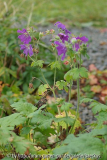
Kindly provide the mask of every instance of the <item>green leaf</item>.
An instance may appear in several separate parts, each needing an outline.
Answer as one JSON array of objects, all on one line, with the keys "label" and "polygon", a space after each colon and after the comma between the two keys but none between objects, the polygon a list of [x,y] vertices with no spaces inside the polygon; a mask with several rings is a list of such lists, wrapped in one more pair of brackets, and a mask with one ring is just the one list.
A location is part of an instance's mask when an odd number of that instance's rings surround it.
[{"label": "green leaf", "polygon": [[70,82],[70,80],[73,80],[73,75],[71,70],[70,70],[64,75],[64,79],[68,82]]},{"label": "green leaf", "polygon": [[15,159],[10,157],[6,157],[1,160],[13,160]]},{"label": "green leaf", "polygon": [[56,68],[60,70],[61,69],[61,65],[59,61],[56,61],[51,63],[48,65],[52,68],[50,69],[55,69]]},{"label": "green leaf", "polygon": [[5,129],[5,125],[4,127],[0,128],[0,136],[1,134],[0,139],[0,146],[5,145],[8,143],[11,136],[10,137],[11,132],[9,130]]},{"label": "green leaf", "polygon": [[[65,128],[66,128],[66,124],[68,124],[72,126],[74,123],[74,118],[68,117],[65,117],[61,118],[54,118],[54,122],[60,123],[58,124],[60,125]],[[63,124],[63,122],[64,122],[64,123]]]},{"label": "green leaf", "polygon": [[104,120],[105,121],[107,121],[107,112],[103,111],[102,111],[96,116],[94,117],[97,118],[97,124],[96,128],[102,128]]},{"label": "green leaf", "polygon": [[69,111],[69,108],[73,106],[71,103],[65,102],[61,107],[61,111]]},{"label": "green leaf", "polygon": [[21,131],[21,134],[29,134],[30,133],[31,127],[23,127]]},{"label": "green leaf", "polygon": [[77,154],[82,154],[87,155],[85,154],[90,155],[88,154],[93,155],[93,154],[97,155],[100,155],[102,153],[104,146],[104,145],[101,140],[97,138],[92,136],[91,134],[85,133],[86,134],[81,134],[77,136],[79,137],[76,137],[72,134],[68,135],[64,142],[63,142],[61,147],[58,148],[58,147],[53,150],[53,152],[55,155],[58,154],[67,154],[65,153],[74,155]]},{"label": "green leaf", "polygon": [[42,145],[47,143],[47,138],[49,138],[40,132],[35,132],[34,137],[35,138],[37,143],[42,144]]},{"label": "green leaf", "polygon": [[87,78],[88,77],[88,73],[86,72],[88,72],[86,68],[82,67],[80,68],[74,68],[70,70],[65,74],[64,79],[66,79],[69,83],[71,79],[72,80],[78,80],[76,79],[80,77]]},{"label": "green leaf", "polygon": [[19,113],[15,113],[6,117],[1,118],[0,121],[0,126],[3,128],[7,128],[8,130],[7,126],[8,127],[13,129],[16,124],[16,126],[22,124],[26,121],[26,118],[25,117],[21,117],[23,116]]},{"label": "green leaf", "polygon": [[88,78],[88,70],[86,68],[82,67],[80,69],[79,67],[79,72],[81,77],[86,78]]},{"label": "green leaf", "polygon": [[59,90],[63,90],[63,88],[67,86],[67,82],[66,82],[63,80],[59,81],[56,82],[56,86],[57,86]]},{"label": "green leaf", "polygon": [[10,106],[12,107],[19,112],[25,116],[27,116],[31,113],[32,113],[36,110],[38,109],[32,104],[27,102],[19,102],[21,101],[14,103]]},{"label": "green leaf", "polygon": [[47,84],[43,85],[44,84],[40,85],[38,90],[38,94],[41,95],[48,90],[46,89],[49,88]]},{"label": "green leaf", "polygon": [[95,114],[102,111],[107,111],[107,105],[102,104],[96,101],[94,101],[94,103],[93,101],[89,107],[93,109],[92,110],[93,114]]},{"label": "green leaf", "polygon": [[94,101],[96,100],[88,98],[84,98],[82,99],[81,99],[80,103],[84,103],[83,102],[85,103]]},{"label": "green leaf", "polygon": [[37,60],[36,62],[32,62],[31,65],[32,66],[38,66],[42,68],[43,66],[44,61],[42,60]]},{"label": "green leaf", "polygon": [[53,119],[54,118],[52,114],[48,112],[38,111],[37,113],[36,111],[31,120],[31,123],[36,124],[38,124],[40,129],[45,129],[50,128],[51,123]]},{"label": "green leaf", "polygon": [[30,142],[23,137],[20,137],[15,134],[13,134],[13,141],[11,142],[13,146],[14,147],[15,147],[16,152],[22,154],[24,154],[26,151],[28,147],[30,152],[31,154],[31,151],[35,151],[36,153],[36,150],[34,150],[33,144],[34,143]]}]

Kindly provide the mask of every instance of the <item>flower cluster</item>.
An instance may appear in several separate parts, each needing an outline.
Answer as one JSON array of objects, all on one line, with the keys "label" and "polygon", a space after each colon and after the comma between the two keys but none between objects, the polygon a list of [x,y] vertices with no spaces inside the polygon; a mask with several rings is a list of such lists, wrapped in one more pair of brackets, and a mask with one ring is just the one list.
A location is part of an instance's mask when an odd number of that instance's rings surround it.
[{"label": "flower cluster", "polygon": [[69,39],[69,35],[67,35],[72,33],[70,31],[66,29],[65,25],[60,22],[56,22],[58,23],[55,23],[55,27],[56,25],[59,29],[63,30],[61,31],[65,33],[59,33],[58,35],[60,38],[61,42],[57,41],[54,42],[54,44],[58,45],[56,48],[58,52],[58,55],[64,54],[63,55],[61,58],[61,60],[64,60],[66,55],[67,49],[65,45],[65,41],[68,41]]},{"label": "flower cluster", "polygon": [[[77,36],[79,37],[76,37],[73,35],[71,33],[65,26],[65,25],[60,22],[56,22],[55,25],[56,26],[58,27],[59,31],[60,31],[58,35],[54,36],[53,35],[54,39],[50,40],[51,41],[55,42],[51,44],[54,49],[56,47],[58,54],[58,56],[62,56],[61,58],[62,62],[65,58],[68,50],[69,51],[72,47],[72,49],[74,52],[79,52],[79,53],[83,51],[84,45],[86,49],[88,38],[84,36],[83,37]],[[28,43],[32,42],[31,41],[31,36],[29,35],[29,31],[25,29],[20,30],[16,31],[21,34],[18,37],[21,41],[23,44],[20,45],[20,49],[24,51],[23,52],[27,57],[28,53],[31,57],[33,55],[33,51],[34,52],[38,53],[38,49],[32,48],[32,45]],[[55,32],[52,28],[51,30],[47,30],[46,32],[40,32],[39,34],[39,38],[43,38],[42,37],[47,35],[52,34]],[[35,38],[32,39],[36,39],[37,42],[37,39]]]},{"label": "flower cluster", "polygon": [[[69,42],[70,46],[71,44],[73,49],[75,52],[78,52],[82,45],[82,44],[86,44],[88,42],[88,38],[84,36],[82,37],[77,36],[79,37],[72,37],[70,41],[71,33],[70,31],[66,29],[65,25],[60,22],[56,22],[55,25],[56,26],[60,29],[61,33],[58,34],[59,38],[59,41],[54,41],[54,43],[56,46],[57,52],[58,50],[58,55],[63,55],[61,58],[61,60],[64,60],[66,56],[67,49],[66,42]],[[70,33],[70,38],[69,36]]]},{"label": "flower cluster", "polygon": [[22,41],[20,42],[22,42],[24,43],[20,45],[20,50],[23,50],[23,52],[27,57],[28,53],[31,57],[33,54],[33,49],[31,44],[28,43],[31,42],[31,37],[27,31],[26,29],[21,29],[23,30],[18,30],[17,32],[22,34],[17,37]]}]

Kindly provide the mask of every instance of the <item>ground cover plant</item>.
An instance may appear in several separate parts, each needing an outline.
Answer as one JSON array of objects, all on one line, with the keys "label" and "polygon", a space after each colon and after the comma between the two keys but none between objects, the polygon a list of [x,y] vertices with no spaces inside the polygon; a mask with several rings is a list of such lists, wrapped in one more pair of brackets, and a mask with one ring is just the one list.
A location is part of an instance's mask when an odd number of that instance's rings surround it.
[{"label": "ground cover plant", "polygon": [[[15,99],[15,103],[10,102],[10,107],[7,111],[7,116],[0,118],[0,135],[2,135],[0,138],[0,154],[1,158],[9,160],[16,159],[58,159],[71,159],[75,158],[80,159],[86,159],[88,158],[96,160],[97,159],[106,160],[107,158],[106,151],[107,153],[107,105],[100,103],[96,100],[85,97],[80,97],[80,80],[88,78],[88,73],[87,69],[82,66],[82,57],[85,56],[89,59],[89,55],[87,53],[88,41],[88,37],[81,35],[76,36],[67,29],[65,25],[60,22],[56,22],[55,25],[58,28],[59,32],[57,35],[53,29],[37,33],[39,34],[38,38],[36,35],[37,31],[33,28],[21,29],[23,30],[18,29],[17,31],[19,35],[18,37],[20,40],[20,49],[23,54],[22,57],[28,58],[32,60],[30,68],[38,68],[38,69],[42,77],[32,77],[32,79],[29,83],[29,87],[32,91],[34,78],[41,82],[37,91],[35,99],[40,99],[40,101],[32,101],[29,96],[29,103],[23,98],[21,99],[20,97]],[[50,43],[53,51],[51,54],[53,54],[53,60],[47,67],[52,69],[54,74],[53,79],[53,85],[49,84],[45,76],[42,68],[44,64],[45,59],[40,59],[38,51],[38,45],[43,36],[51,35]],[[89,128],[85,129],[83,128],[79,114],[79,108],[81,103],[90,103],[90,108],[92,108],[92,111],[97,120],[91,124],[87,124]],[[76,111],[72,109],[73,105],[70,100],[71,98],[71,90],[74,82],[77,84],[77,107]],[[62,64],[67,65],[68,69],[64,76],[62,80],[58,81],[56,80],[58,72],[57,71],[62,69]],[[55,93],[59,90],[65,90],[69,96],[68,101],[62,98],[58,98]],[[48,104],[44,98],[50,91],[56,101]],[[12,94],[12,92],[8,92],[8,94]],[[20,91],[16,88],[17,92]],[[5,110],[2,107],[1,110]],[[9,110],[12,113],[8,113]]]}]

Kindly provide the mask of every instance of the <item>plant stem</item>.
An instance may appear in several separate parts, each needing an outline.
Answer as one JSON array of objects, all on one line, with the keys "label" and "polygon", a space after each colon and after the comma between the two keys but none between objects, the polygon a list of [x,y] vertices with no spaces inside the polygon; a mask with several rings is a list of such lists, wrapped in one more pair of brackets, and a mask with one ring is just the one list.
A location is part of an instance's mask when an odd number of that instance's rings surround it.
[{"label": "plant stem", "polygon": [[77,80],[77,104],[76,117],[74,121],[73,127],[71,128],[70,132],[72,133],[73,130],[77,119],[79,113],[79,109],[80,99],[80,90],[79,86],[80,88],[79,83],[79,77]]},{"label": "plant stem", "polygon": [[70,104],[71,94],[72,82],[70,79],[70,83],[69,92],[69,102]]},{"label": "plant stem", "polygon": [[[56,96],[54,90],[55,89],[52,90],[55,100],[56,100]],[[57,107],[58,113],[60,116],[60,110],[58,106]]]}]

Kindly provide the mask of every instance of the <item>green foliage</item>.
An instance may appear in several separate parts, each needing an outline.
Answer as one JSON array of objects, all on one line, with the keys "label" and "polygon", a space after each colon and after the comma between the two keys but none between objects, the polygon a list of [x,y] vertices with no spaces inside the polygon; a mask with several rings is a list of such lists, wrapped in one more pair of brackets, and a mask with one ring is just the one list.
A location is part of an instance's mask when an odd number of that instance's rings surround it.
[{"label": "green foliage", "polygon": [[69,111],[69,110],[73,105],[71,103],[65,102],[64,103],[61,107],[61,111]]},{"label": "green foliage", "polygon": [[70,82],[70,80],[73,80],[73,76],[71,70],[70,70],[64,75],[64,79],[68,82]]},{"label": "green foliage", "polygon": [[103,111],[107,111],[107,105],[102,104],[96,101],[95,101],[91,103],[90,107],[92,107],[92,110],[93,114],[99,113],[99,112]]},{"label": "green foliage", "polygon": [[100,130],[101,129],[96,129],[89,133],[81,134],[78,135],[78,137],[76,137],[72,134],[68,135],[64,142],[63,141],[62,146],[58,147],[56,147],[53,151],[53,153],[56,155],[57,154],[61,155],[66,154],[66,153],[70,155],[70,154],[74,155],[76,154],[80,155],[78,154],[87,155],[93,155],[95,154],[97,156],[101,155],[103,151],[104,145],[101,140],[96,136],[99,135],[107,135],[106,128],[107,130],[107,127],[104,128]]},{"label": "green foliage", "polygon": [[32,125],[33,124],[40,125],[38,127],[41,129],[45,129],[50,128],[51,123],[54,117],[51,113],[41,111],[43,112],[40,111],[42,110],[39,110],[39,111],[34,113],[32,119],[31,120]]},{"label": "green foliage", "polygon": [[38,60],[36,61],[31,63],[31,66],[37,66],[42,68],[43,66],[44,61],[42,60]]},{"label": "green foliage", "polygon": [[16,113],[12,114],[10,116],[4,117],[0,119],[0,126],[3,128],[11,129],[9,128],[13,129],[15,125],[19,125],[24,123],[26,120],[26,118],[25,117],[21,117],[23,116],[19,113]]},{"label": "green foliage", "polygon": [[48,65],[52,68],[50,69],[55,69],[56,68],[60,70],[61,68],[61,63],[60,65],[59,61],[56,61],[51,63]]},{"label": "green foliage", "polygon": [[59,90],[61,90],[65,89],[65,91],[68,91],[67,84],[68,83],[63,80],[59,81],[56,82],[56,86],[57,86]]},{"label": "green foliage", "polygon": [[13,108],[17,111],[21,113],[22,115],[27,116],[31,113],[33,113],[37,108],[33,105],[31,103],[25,102],[19,102],[21,101],[14,103],[10,106]]},{"label": "green foliage", "polygon": [[47,91],[48,87],[49,88],[47,84],[43,85],[40,85],[38,89],[38,93],[39,95],[43,95],[43,93]]},{"label": "green foliage", "polygon": [[88,72],[86,68],[82,67],[80,68],[74,68],[70,70],[65,74],[64,79],[68,81],[69,83],[71,79],[72,80],[78,80],[76,79],[80,77],[81,79],[81,77],[86,78],[88,77]]}]

